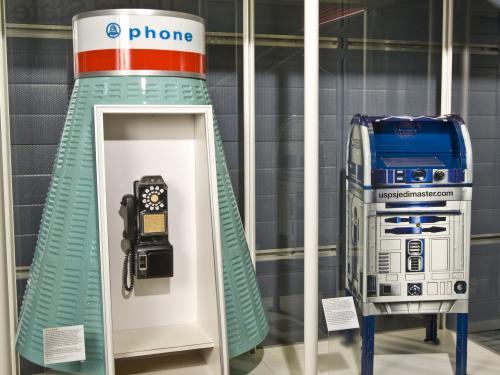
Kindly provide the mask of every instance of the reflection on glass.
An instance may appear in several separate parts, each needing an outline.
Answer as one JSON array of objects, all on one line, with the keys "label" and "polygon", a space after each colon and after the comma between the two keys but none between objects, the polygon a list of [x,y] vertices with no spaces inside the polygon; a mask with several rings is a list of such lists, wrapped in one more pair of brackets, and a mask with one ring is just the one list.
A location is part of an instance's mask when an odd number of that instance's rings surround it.
[{"label": "reflection on glass", "polygon": [[[320,242],[319,299],[343,294],[344,277],[343,236],[343,167],[345,160],[345,143],[352,116],[357,113],[380,114],[439,115],[439,90],[440,78],[442,2],[435,0],[419,1],[348,1],[340,3],[320,2],[320,192]],[[257,165],[256,175],[257,195],[257,267],[272,329],[267,344],[294,343],[303,340],[303,163],[303,98],[303,45],[290,46],[290,38],[303,38],[303,3],[291,1],[281,1],[277,4],[257,0],[256,7],[256,142]],[[380,329],[394,329],[422,324],[421,318],[414,320],[379,319]],[[327,337],[323,315],[320,308],[320,338]],[[264,45],[263,39],[273,37],[274,43]]]},{"label": "reflection on glass", "polygon": [[453,20],[454,24],[453,86],[452,111],[462,114],[469,128],[474,152],[474,185],[472,207],[471,273],[470,278],[469,325],[470,337],[485,347],[500,354],[500,307],[499,248],[498,233],[500,233],[500,204],[498,198],[500,190],[500,180],[498,176],[500,143],[498,97],[500,79],[499,74],[499,31],[497,26],[500,18],[500,3],[495,0],[456,0],[454,6]]}]

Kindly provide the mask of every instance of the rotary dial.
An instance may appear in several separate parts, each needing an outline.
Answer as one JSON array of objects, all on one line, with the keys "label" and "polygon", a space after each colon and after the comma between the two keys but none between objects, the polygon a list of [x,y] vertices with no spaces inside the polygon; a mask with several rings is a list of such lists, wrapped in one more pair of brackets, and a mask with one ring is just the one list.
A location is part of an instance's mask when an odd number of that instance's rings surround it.
[{"label": "rotary dial", "polygon": [[142,195],[142,202],[146,208],[152,211],[157,211],[161,209],[159,208],[164,208],[164,203],[162,199],[162,194],[164,193],[164,189],[157,186],[153,185],[145,189]]}]

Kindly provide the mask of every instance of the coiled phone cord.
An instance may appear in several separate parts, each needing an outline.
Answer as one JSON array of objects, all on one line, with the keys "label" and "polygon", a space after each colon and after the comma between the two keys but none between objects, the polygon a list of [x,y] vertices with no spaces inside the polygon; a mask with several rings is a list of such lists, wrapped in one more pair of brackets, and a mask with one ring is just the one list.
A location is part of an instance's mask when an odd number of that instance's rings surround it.
[{"label": "coiled phone cord", "polygon": [[[134,288],[135,278],[135,253],[133,249],[129,248],[125,256],[123,264],[122,283],[124,290],[131,293]],[[130,285],[128,282],[128,276],[130,273]]]}]

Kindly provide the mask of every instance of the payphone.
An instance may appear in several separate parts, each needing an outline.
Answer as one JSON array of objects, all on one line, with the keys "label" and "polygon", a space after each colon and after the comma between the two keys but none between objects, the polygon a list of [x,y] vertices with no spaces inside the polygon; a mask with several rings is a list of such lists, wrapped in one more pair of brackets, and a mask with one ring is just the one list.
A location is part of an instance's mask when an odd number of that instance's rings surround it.
[{"label": "payphone", "polygon": [[133,183],[134,194],[127,194],[122,197],[121,204],[121,213],[124,219],[124,227],[123,236],[127,244],[127,249],[123,266],[123,289],[127,292],[133,291],[135,279],[147,279],[173,276],[173,247],[169,241],[168,230],[168,187],[161,176],[145,176]]}]

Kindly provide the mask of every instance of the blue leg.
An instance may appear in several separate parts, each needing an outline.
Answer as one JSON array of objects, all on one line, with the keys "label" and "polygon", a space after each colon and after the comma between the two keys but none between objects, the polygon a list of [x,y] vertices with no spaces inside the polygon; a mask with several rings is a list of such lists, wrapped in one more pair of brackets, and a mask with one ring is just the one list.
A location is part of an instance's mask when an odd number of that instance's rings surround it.
[{"label": "blue leg", "polygon": [[456,346],[456,375],[467,375],[467,351],[468,329],[468,313],[457,313]]},{"label": "blue leg", "polygon": [[375,316],[371,315],[367,316],[363,316],[362,321],[362,345],[361,352],[362,350],[361,359],[361,375],[373,375],[374,365],[374,354]]},{"label": "blue leg", "polygon": [[438,315],[436,314],[431,314],[426,317],[427,322],[426,329],[426,337],[424,341],[427,342],[434,343],[432,344],[438,345],[439,343],[439,339],[437,335],[438,321]]}]

